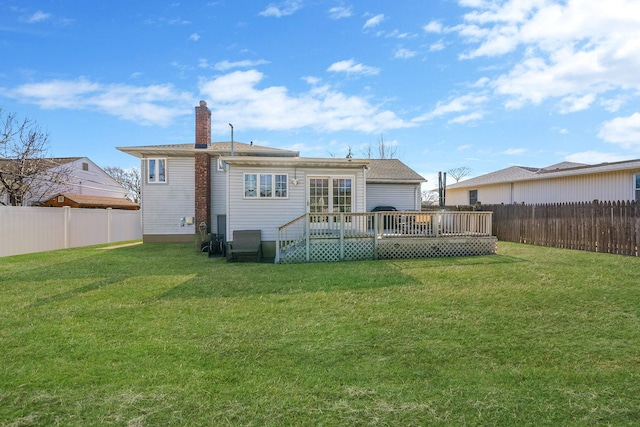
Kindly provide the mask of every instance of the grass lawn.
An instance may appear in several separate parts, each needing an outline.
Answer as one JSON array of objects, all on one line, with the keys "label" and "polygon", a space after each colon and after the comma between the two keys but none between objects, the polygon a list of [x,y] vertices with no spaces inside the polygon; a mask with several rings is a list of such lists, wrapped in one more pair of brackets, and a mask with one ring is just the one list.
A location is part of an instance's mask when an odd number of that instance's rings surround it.
[{"label": "grass lawn", "polygon": [[499,243],[498,255],[464,258],[375,261],[298,265],[230,263],[194,252],[192,245],[140,245],[100,251],[93,247],[0,258],[0,426],[176,425],[315,426],[532,425],[640,425],[640,258]]}]

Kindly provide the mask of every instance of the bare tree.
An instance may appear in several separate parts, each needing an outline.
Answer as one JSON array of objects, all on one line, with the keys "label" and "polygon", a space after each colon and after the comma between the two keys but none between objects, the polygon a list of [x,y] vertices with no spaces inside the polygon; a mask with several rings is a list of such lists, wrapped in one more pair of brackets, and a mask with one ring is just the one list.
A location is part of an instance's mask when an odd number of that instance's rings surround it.
[{"label": "bare tree", "polygon": [[424,190],[421,192],[422,206],[426,207],[427,206],[432,206],[438,203],[439,196],[437,191],[432,191]]},{"label": "bare tree", "polygon": [[348,145],[348,151],[346,157],[347,158],[353,158],[353,154],[351,145]]},{"label": "bare tree", "polygon": [[35,121],[27,118],[20,121],[14,113],[4,114],[0,108],[0,204],[7,205],[20,206],[41,201],[57,192],[64,192],[69,186],[69,178],[71,171],[63,162],[56,159],[47,157],[50,142],[49,135],[41,130]]},{"label": "bare tree", "polygon": [[472,169],[468,167],[457,167],[451,169],[447,171],[448,175],[452,177],[456,182],[457,183],[458,182],[463,178],[470,175],[472,171]]},{"label": "bare tree", "polygon": [[[397,147],[384,141],[382,133],[378,142],[377,149],[377,159],[397,159]],[[373,149],[370,144],[363,150],[364,158],[371,159],[373,155]]]},{"label": "bare tree", "polygon": [[127,198],[136,203],[140,203],[141,185],[141,176],[140,169],[136,167],[128,169],[124,169],[120,167],[105,167],[103,170],[128,191]]}]

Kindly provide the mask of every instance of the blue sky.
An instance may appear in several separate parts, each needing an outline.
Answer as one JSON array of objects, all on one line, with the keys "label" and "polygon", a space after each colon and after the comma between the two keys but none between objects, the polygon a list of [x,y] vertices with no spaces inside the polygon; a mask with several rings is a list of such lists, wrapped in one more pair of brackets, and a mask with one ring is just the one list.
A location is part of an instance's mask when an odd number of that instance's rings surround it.
[{"label": "blue sky", "polygon": [[230,140],[230,123],[234,124],[234,140],[299,151],[303,157],[345,157],[350,146],[356,157],[363,157],[368,146],[375,150],[381,137],[396,149],[397,157],[437,185],[436,172],[466,165],[474,176],[513,165],[541,167],[564,161],[591,163],[640,158],[640,0],[363,0],[355,1],[325,0],[109,1],[44,1],[0,0],[0,108],[37,121],[50,135],[52,156],[87,156],[101,166],[136,167],[138,160],[116,150],[115,146],[190,143],[194,141],[194,106],[205,99],[213,112],[212,140]]}]

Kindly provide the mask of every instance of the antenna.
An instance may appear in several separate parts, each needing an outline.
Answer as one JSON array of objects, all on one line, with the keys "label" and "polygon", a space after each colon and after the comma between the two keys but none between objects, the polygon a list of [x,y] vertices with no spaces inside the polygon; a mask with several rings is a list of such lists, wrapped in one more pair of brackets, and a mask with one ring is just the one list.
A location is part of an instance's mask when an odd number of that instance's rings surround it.
[{"label": "antenna", "polygon": [[231,129],[231,156],[234,156],[234,135],[233,137],[234,128],[232,124],[230,122],[229,125]]}]

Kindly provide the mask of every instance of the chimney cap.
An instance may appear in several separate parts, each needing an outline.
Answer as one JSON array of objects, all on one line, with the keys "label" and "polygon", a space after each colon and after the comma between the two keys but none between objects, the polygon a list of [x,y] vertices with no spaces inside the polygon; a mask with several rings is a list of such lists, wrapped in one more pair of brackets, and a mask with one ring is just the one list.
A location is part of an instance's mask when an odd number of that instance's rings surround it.
[{"label": "chimney cap", "polygon": [[200,106],[202,107],[206,107],[207,105],[206,101],[202,100],[199,103]]}]

